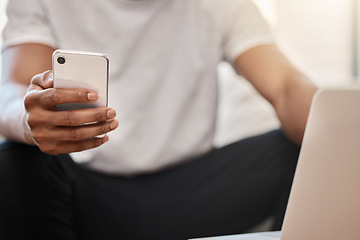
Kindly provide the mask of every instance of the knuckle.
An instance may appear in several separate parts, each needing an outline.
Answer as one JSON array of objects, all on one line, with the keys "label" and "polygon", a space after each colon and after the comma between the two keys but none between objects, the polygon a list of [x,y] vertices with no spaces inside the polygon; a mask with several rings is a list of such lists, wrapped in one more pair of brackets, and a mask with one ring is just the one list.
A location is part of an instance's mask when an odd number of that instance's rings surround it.
[{"label": "knuckle", "polygon": [[47,134],[43,134],[45,133],[42,131],[37,130],[33,130],[32,133],[32,135],[36,142],[40,144],[45,143],[46,145],[47,141]]},{"label": "knuckle", "polygon": [[74,129],[70,130],[69,134],[69,138],[72,140],[76,140],[81,139],[81,135],[80,130],[76,128],[77,129]]},{"label": "knuckle", "polygon": [[77,92],[76,97],[80,102],[88,100],[87,99],[87,93],[85,91],[81,91],[81,90]]},{"label": "knuckle", "polygon": [[53,88],[51,89],[46,90],[46,93],[44,97],[45,97],[47,101],[51,103],[52,105],[56,105],[60,103],[61,95],[60,91],[56,89]]},{"label": "knuckle", "polygon": [[102,114],[100,110],[95,110],[93,114],[94,114],[94,120],[97,122],[101,121],[103,118],[102,119]]},{"label": "knuckle", "polygon": [[27,115],[27,123],[28,123],[30,127],[35,128],[35,127],[44,128],[51,120],[52,115],[48,116],[48,114],[43,112],[44,111],[29,111]]},{"label": "knuckle", "polygon": [[108,127],[106,125],[102,124],[103,125],[98,126],[97,131],[100,135],[101,134],[108,132]]},{"label": "knuckle", "polygon": [[62,118],[63,122],[67,125],[74,125],[76,120],[75,117],[74,113],[70,112],[63,112],[62,115],[63,117]]},{"label": "knuckle", "polygon": [[30,84],[29,88],[32,89],[36,89],[40,87],[41,89],[45,89],[50,87],[47,80],[48,80],[49,72],[51,71],[45,71],[45,72],[37,74],[38,75],[33,76],[30,82]]},{"label": "knuckle", "polygon": [[30,84],[35,85],[40,85],[38,83],[41,78],[42,74],[38,74],[34,75],[31,79],[31,80]]},{"label": "knuckle", "polygon": [[26,110],[31,109],[32,106],[33,108],[35,101],[36,103],[35,95],[32,93],[27,93],[24,98],[24,105]]},{"label": "knuckle", "polygon": [[40,119],[39,118],[34,116],[33,114],[29,114],[28,117],[27,121],[29,126],[32,128],[36,126],[40,123],[41,123]]},{"label": "knuckle", "polygon": [[32,105],[32,101],[33,101],[31,97],[31,94],[26,94],[24,98],[24,103],[25,109],[29,109]]}]

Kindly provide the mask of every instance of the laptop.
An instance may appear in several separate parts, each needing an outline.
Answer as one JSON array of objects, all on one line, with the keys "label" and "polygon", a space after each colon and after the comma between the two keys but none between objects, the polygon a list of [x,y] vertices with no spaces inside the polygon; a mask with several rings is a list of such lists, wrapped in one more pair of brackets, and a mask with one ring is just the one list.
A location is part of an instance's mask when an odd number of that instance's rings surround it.
[{"label": "laptop", "polygon": [[273,239],[288,240],[360,240],[360,89],[328,89],[318,91],[313,100],[296,171],[282,230],[281,237],[268,236],[259,234],[239,235],[204,239],[223,240],[227,239],[258,240]]}]

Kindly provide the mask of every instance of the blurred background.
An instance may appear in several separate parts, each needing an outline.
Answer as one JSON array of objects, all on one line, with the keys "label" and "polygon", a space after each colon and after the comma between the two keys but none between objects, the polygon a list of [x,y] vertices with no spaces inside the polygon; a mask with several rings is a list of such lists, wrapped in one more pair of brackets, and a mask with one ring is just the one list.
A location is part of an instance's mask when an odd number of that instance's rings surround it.
[{"label": "blurred background", "polygon": [[[259,8],[270,25],[280,48],[297,67],[307,75],[318,85],[322,87],[353,86],[359,84],[359,65],[360,41],[358,37],[360,30],[360,20],[358,14],[360,7],[358,0],[306,0],[302,1],[294,0],[253,0]],[[263,100],[245,80],[235,74],[231,67],[226,63],[220,63],[219,68],[220,95],[217,132],[214,141],[216,146],[220,146],[254,134],[261,133],[275,128],[279,126],[273,111],[267,102]],[[7,0],[0,0],[0,28],[2,29],[6,21],[5,9]]]},{"label": "blurred background", "polygon": [[[302,1],[294,0],[253,0],[271,26],[275,38],[279,47],[294,64],[320,87],[330,87],[351,86],[359,84],[359,47],[360,41],[357,37],[360,33],[359,6],[359,0],[306,0]],[[272,109],[245,80],[235,74],[228,64],[223,63],[219,65],[220,83],[220,102],[217,132],[214,144],[221,146],[245,137],[264,132],[279,127],[279,124]]]},{"label": "blurred background", "polygon": [[[0,0],[0,28],[2,31],[4,24],[5,26],[6,18],[5,9],[7,1],[8,0]],[[0,142],[3,138],[3,137],[0,132]],[[0,74],[1,72],[1,57],[0,59]],[[0,46],[2,43],[2,38],[0,38]],[[1,86],[1,81],[0,83],[0,88]],[[1,77],[1,73],[0,75]],[[1,115],[1,111],[0,113]]]}]

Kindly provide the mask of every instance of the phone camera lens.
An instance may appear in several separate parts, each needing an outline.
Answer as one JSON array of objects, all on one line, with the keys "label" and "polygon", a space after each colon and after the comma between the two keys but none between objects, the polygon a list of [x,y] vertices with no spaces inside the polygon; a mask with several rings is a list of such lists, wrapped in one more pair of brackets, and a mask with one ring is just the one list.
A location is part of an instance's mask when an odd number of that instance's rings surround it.
[{"label": "phone camera lens", "polygon": [[59,64],[64,64],[65,62],[65,58],[63,57],[59,57],[58,56],[57,61]]}]

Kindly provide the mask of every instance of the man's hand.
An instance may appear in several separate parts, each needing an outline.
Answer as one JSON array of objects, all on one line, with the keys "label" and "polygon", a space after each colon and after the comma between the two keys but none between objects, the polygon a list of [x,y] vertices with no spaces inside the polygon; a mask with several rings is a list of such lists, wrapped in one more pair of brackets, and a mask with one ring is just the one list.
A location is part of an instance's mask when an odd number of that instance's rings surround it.
[{"label": "man's hand", "polygon": [[82,103],[95,102],[97,99],[97,94],[91,90],[79,89],[57,89],[53,88],[52,72],[48,71],[33,77],[24,100],[25,107],[27,112],[27,120],[34,140],[41,150],[46,153],[52,155],[82,151],[88,149],[95,148],[105,143],[109,139],[107,135],[102,138],[97,138],[96,136],[110,132],[118,127],[118,121],[114,119],[116,115],[116,111],[109,107],[66,111],[57,111],[55,105],[66,103]]}]

